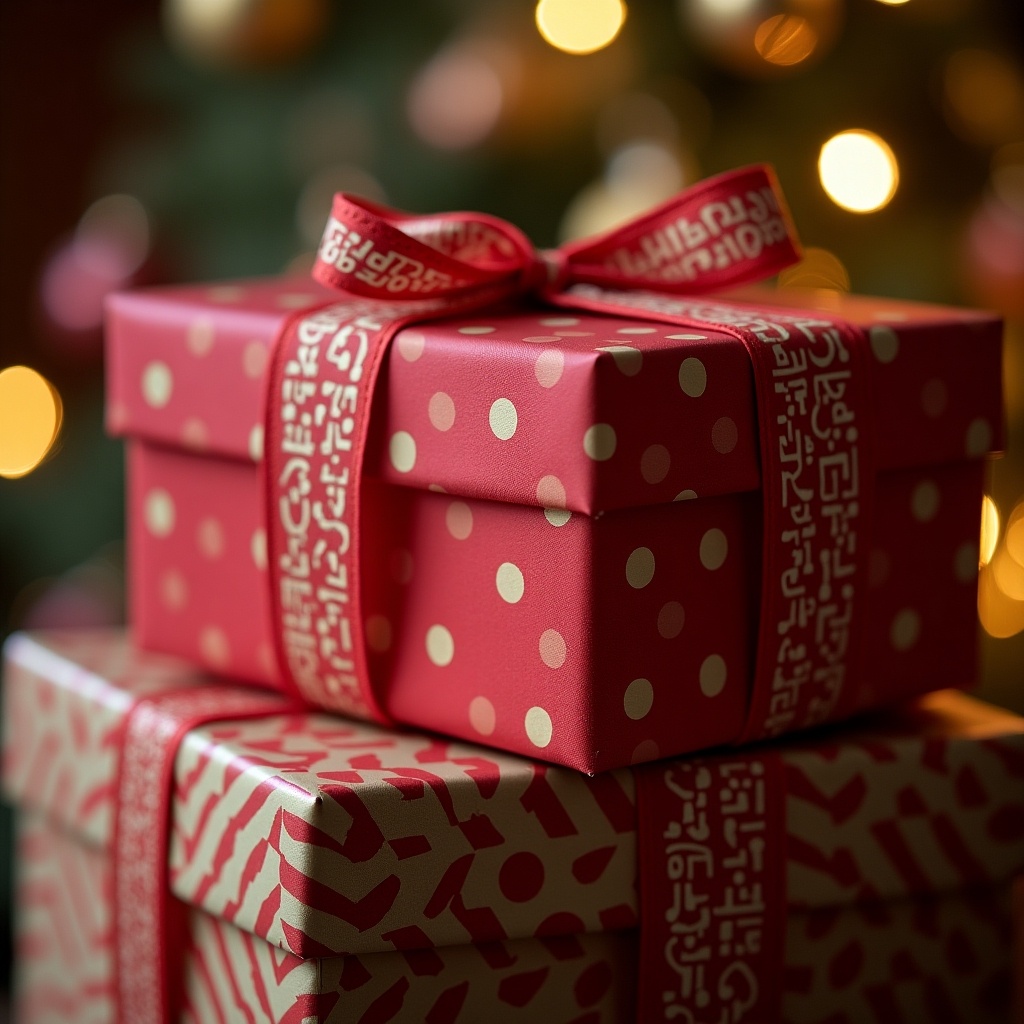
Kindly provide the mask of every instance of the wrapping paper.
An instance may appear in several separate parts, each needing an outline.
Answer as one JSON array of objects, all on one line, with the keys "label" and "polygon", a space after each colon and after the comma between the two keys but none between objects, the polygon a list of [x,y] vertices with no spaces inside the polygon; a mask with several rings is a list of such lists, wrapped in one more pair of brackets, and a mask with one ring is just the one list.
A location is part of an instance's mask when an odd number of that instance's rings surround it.
[{"label": "wrapping paper", "polygon": [[[308,714],[210,726],[187,736],[176,763],[170,867],[172,890],[185,901],[301,957],[418,949],[631,928],[637,924],[636,844],[633,777],[625,771],[593,778],[456,743]],[[790,907],[811,910],[1006,882],[1024,867],[1024,721],[948,692],[925,699],[912,714],[883,720],[863,733],[835,732],[815,741],[781,747],[786,783],[786,870]],[[72,633],[19,637],[8,643],[4,772],[8,792],[21,804],[45,809],[55,822],[99,845],[109,844],[117,735],[133,693],[205,683],[203,677],[171,658],[133,655],[119,634]]]},{"label": "wrapping paper", "polygon": [[[740,734],[748,697],[760,556],[757,443],[746,353],[719,332],[695,333],[639,320],[535,311],[458,319],[404,330],[395,340],[370,468],[385,484],[367,488],[367,509],[388,539],[363,566],[371,667],[389,714],[400,721],[593,771],[728,742]],[[288,310],[324,300],[324,293],[279,282],[150,292],[117,297],[111,321],[111,427],[134,437],[129,496],[134,621],[141,644],[188,656],[219,672],[275,685],[261,483],[249,460],[262,452],[262,381],[269,345]],[[999,323],[983,315],[879,301],[844,299],[835,311],[867,329],[872,340],[879,468],[863,629],[867,673],[853,709],[939,685],[967,685],[974,677],[976,540],[982,453],[999,443]],[[970,342],[972,373],[962,372],[963,351]]]},{"label": "wrapping paper", "polygon": [[[354,1022],[449,1022],[542,1020],[551,1024],[619,1024],[632,1019],[636,945],[631,931],[501,943],[485,947],[451,947],[422,954],[387,953],[303,961],[203,912],[192,911],[186,962],[184,1023],[243,1020],[256,1024],[350,1024]],[[791,915],[787,921],[783,1013],[786,1024],[924,1024],[948,1020],[971,1024],[1009,1024],[1011,957],[1007,891],[1000,888]],[[37,812],[20,816],[14,1019],[24,1024],[109,1024],[113,1021],[112,876],[108,854],[80,837],[73,837]]]}]

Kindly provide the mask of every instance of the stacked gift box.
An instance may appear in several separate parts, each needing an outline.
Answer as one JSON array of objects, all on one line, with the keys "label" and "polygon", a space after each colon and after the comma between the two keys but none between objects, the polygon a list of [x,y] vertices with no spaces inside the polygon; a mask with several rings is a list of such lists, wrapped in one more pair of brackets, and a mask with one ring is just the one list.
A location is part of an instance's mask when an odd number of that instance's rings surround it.
[{"label": "stacked gift box", "polygon": [[[585,282],[559,296],[421,309],[390,336],[359,466],[361,541],[308,622],[309,660],[295,641],[301,616],[289,602],[302,566],[328,564],[329,544],[296,549],[290,509],[324,481],[336,518],[314,503],[312,517],[346,550],[357,528],[343,515],[348,475],[326,456],[360,429],[342,388],[333,412],[302,404],[303,360],[318,345],[350,378],[373,333],[394,311],[289,280],[161,289],[118,295],[109,306],[109,424],[128,439],[132,632],[19,635],[6,648],[4,785],[20,807],[19,1020],[500,1021],[748,1020],[843,1021],[1009,1020],[1012,944],[1009,888],[1024,866],[1024,721],[944,689],[973,681],[978,518],[984,455],[1000,444],[1000,324],[989,315],[882,300],[801,295],[795,311],[768,291],[712,300],[608,297]],[[782,636],[818,625],[849,674],[828,676],[816,701],[799,695],[821,679],[776,672],[760,721],[755,714],[772,577],[769,494],[815,451],[809,439],[780,446],[780,466],[765,447],[764,397],[749,333],[766,343],[801,333],[864,367],[864,388],[820,400],[840,429],[820,434],[817,459],[843,458],[827,553],[808,529],[784,555]],[[378,723],[356,721],[341,666],[355,628],[362,639]],[[331,222],[322,252],[334,268],[358,269],[375,251]],[[317,481],[289,476],[292,455],[325,456]],[[359,618],[346,619],[346,570],[359,577]],[[824,725],[895,701],[904,703],[850,725]],[[160,885],[145,874],[156,849]],[[813,723],[818,732],[773,739]]]}]

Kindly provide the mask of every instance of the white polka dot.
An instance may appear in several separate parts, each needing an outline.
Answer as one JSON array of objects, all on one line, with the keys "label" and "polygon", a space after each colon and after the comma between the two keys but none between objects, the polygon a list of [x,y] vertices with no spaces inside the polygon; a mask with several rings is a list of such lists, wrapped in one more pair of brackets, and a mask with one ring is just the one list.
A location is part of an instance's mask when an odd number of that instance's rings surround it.
[{"label": "white polka dot", "polygon": [[911,509],[913,517],[918,521],[923,523],[932,521],[938,512],[940,501],[940,493],[936,484],[930,480],[924,480],[917,484],[913,491],[911,501]]},{"label": "white polka dot", "polygon": [[185,421],[181,433],[181,439],[184,446],[192,450],[201,451],[206,449],[208,445],[208,432],[204,423],[199,418],[191,417]]},{"label": "white polka dot", "polygon": [[219,558],[224,552],[225,537],[222,525],[216,518],[208,517],[201,521],[197,530],[197,544],[203,555],[211,559]]},{"label": "white polka dot", "polygon": [[643,479],[650,484],[656,484],[662,482],[668,474],[671,463],[671,457],[667,448],[659,443],[648,447],[642,455],[640,468]]},{"label": "white polka dot", "polygon": [[606,352],[611,354],[619,371],[628,377],[636,376],[642,368],[643,362],[643,355],[639,350],[631,346],[621,345],[598,346],[598,351]]},{"label": "white polka dot", "polygon": [[565,327],[574,326],[579,324],[579,319],[574,317],[556,317],[542,319],[538,321],[541,326],[552,327]]},{"label": "white polka dot", "polygon": [[926,415],[932,418],[937,418],[946,410],[948,397],[946,385],[944,381],[938,378],[932,378],[926,382],[922,389],[921,396],[921,406]]},{"label": "white polka dot", "polygon": [[652,551],[646,547],[638,547],[631,552],[627,559],[625,571],[627,581],[632,588],[641,589],[647,586],[653,578],[655,570],[655,559]]},{"label": "white polka dot", "polygon": [[645,717],[649,712],[653,704],[654,692],[651,682],[644,678],[633,679],[624,692],[623,702],[624,710],[629,719],[639,720]]},{"label": "white polka dot", "polygon": [[390,649],[392,641],[392,628],[388,619],[382,615],[372,615],[367,618],[365,624],[367,643],[370,649],[378,653],[383,653]]},{"label": "white polka dot", "polygon": [[428,484],[427,490],[436,493],[447,493],[446,488],[439,484],[433,483]]},{"label": "white polka dot", "polygon": [[406,585],[412,580],[414,568],[414,561],[411,553],[404,549],[396,549],[391,555],[391,573],[394,580],[401,585]]},{"label": "white polka dot", "polygon": [[539,651],[541,659],[549,668],[556,669],[563,665],[567,656],[567,650],[565,640],[559,632],[553,629],[546,629],[539,638]]},{"label": "white polka dot", "polygon": [[559,478],[553,475],[546,475],[540,479],[535,490],[538,502],[543,506],[549,508],[562,508],[566,502],[566,493],[563,485]]},{"label": "white polka dot", "polygon": [[250,542],[250,550],[251,556],[256,567],[261,571],[266,570],[268,563],[267,535],[263,528],[257,528],[252,534]]},{"label": "white polka dot", "polygon": [[707,336],[703,334],[689,333],[666,335],[667,340],[707,340]]},{"label": "white polka dot", "polygon": [[264,428],[262,424],[257,424],[252,427],[249,435],[248,444],[249,455],[252,461],[257,462],[262,461],[264,450]]},{"label": "white polka dot", "polygon": [[543,388],[550,388],[557,384],[563,374],[564,366],[564,354],[558,349],[545,349],[538,356],[535,362],[534,370],[537,381]]},{"label": "white polka dot", "polygon": [[658,759],[660,755],[660,749],[658,745],[655,741],[649,739],[643,741],[635,747],[631,757],[631,764],[637,764],[646,763]]},{"label": "white polka dot", "polygon": [[977,544],[966,542],[957,548],[954,558],[954,574],[957,580],[963,583],[971,583],[977,580],[979,568],[979,552]]},{"label": "white polka dot", "polygon": [[526,732],[530,741],[539,748],[544,748],[548,746],[552,737],[552,723],[548,712],[541,707],[535,705],[527,711],[524,722]]},{"label": "white polka dot", "polygon": [[572,514],[569,510],[558,508],[545,508],[544,513],[545,517],[552,526],[560,527],[566,524],[570,519]]},{"label": "white polka dot", "polygon": [[485,736],[489,736],[493,734],[496,724],[496,713],[493,703],[487,698],[480,695],[471,700],[468,710],[471,727],[478,733]]},{"label": "white polka dot", "polygon": [[170,400],[174,385],[172,372],[165,362],[153,361],[146,365],[141,378],[141,389],[144,400],[151,408],[164,408]]},{"label": "white polka dot", "polygon": [[883,363],[891,363],[897,356],[899,349],[899,339],[895,331],[890,327],[883,325],[877,325],[870,328],[869,335],[870,346],[877,360]]},{"label": "white polka dot", "polygon": [[221,303],[232,303],[239,302],[244,297],[245,291],[242,287],[233,285],[221,285],[209,288],[206,292],[206,297],[211,301]]},{"label": "white polka dot", "polygon": [[598,423],[588,428],[584,435],[583,442],[583,448],[588,457],[596,461],[606,461],[612,457],[615,451],[617,442],[615,431],[611,425],[604,423]]},{"label": "white polka dot", "polygon": [[484,335],[494,333],[496,328],[492,326],[467,326],[458,329],[458,333],[465,335]]},{"label": "white polka dot", "polygon": [[684,501],[696,499],[698,497],[696,492],[691,489],[685,489],[676,495],[674,501]]},{"label": "white polka dot", "polygon": [[683,360],[680,366],[678,374],[679,385],[683,392],[690,397],[700,397],[704,393],[707,383],[706,369],[702,361],[695,357],[690,357]]},{"label": "white polka dot", "polygon": [[205,662],[211,666],[217,668],[224,668],[230,659],[230,647],[225,632],[216,626],[207,626],[201,630],[199,640],[200,653]]},{"label": "white polka dot", "polygon": [[655,333],[655,328],[651,327],[627,327],[617,329],[616,333],[624,335],[647,335]]},{"label": "white polka dot", "polygon": [[720,454],[729,454],[734,450],[738,441],[738,431],[734,422],[728,415],[718,419],[713,426],[711,435],[712,445]]},{"label": "white polka dot", "polygon": [[542,335],[540,336],[534,335],[522,337],[522,341],[533,344],[546,344],[557,343],[562,339],[557,335]]},{"label": "white polka dot", "polygon": [[717,528],[711,528],[705,532],[701,539],[699,551],[700,561],[705,568],[712,571],[717,570],[724,562],[728,553],[728,541],[724,532]]},{"label": "white polka dot", "polygon": [[155,488],[148,492],[145,499],[144,512],[144,519],[147,527],[154,536],[163,537],[170,535],[174,528],[175,522],[175,507],[172,497],[166,490]]},{"label": "white polka dot", "polygon": [[414,468],[417,454],[415,439],[407,431],[397,431],[392,435],[389,445],[389,455],[392,466],[400,473],[408,473]]},{"label": "white polka dot", "polygon": [[975,457],[985,455],[991,448],[993,441],[992,429],[988,421],[982,418],[977,418],[971,422],[966,433],[965,444],[965,450],[967,455]]},{"label": "white polka dot", "polygon": [[514,604],[519,602],[524,594],[525,584],[522,572],[514,563],[504,562],[499,567],[496,574],[496,586],[499,594],[506,603]]},{"label": "white polka dot", "polygon": [[172,611],[178,611],[186,606],[188,599],[188,590],[187,583],[183,575],[174,568],[165,572],[160,579],[160,593],[163,604]]},{"label": "white polka dot", "polygon": [[489,421],[490,427],[495,436],[501,440],[508,440],[514,435],[518,424],[518,415],[514,405],[508,398],[498,398],[491,406],[489,412]]},{"label": "white polka dot", "polygon": [[269,354],[267,346],[262,341],[250,341],[243,350],[242,358],[243,370],[246,376],[253,379],[259,379],[263,374],[267,364]]},{"label": "white polka dot", "polygon": [[428,405],[428,414],[431,424],[438,430],[443,432],[449,430],[454,424],[456,413],[454,401],[449,395],[443,392],[438,392],[431,396]]},{"label": "white polka dot", "polygon": [[431,662],[439,667],[445,667],[450,664],[454,656],[454,642],[451,632],[443,625],[435,624],[428,629],[425,640],[427,655]]},{"label": "white polka dot", "polygon": [[473,528],[473,516],[472,511],[468,504],[460,501],[452,501],[446,511],[446,526],[452,537],[458,540],[466,540],[470,535]]},{"label": "white polka dot", "polygon": [[904,652],[914,646],[919,636],[921,624],[920,617],[915,610],[907,608],[900,611],[893,620],[890,631],[890,639],[893,647],[898,651]]},{"label": "white polka dot", "polygon": [[315,302],[317,297],[309,293],[285,293],[277,296],[276,303],[279,308],[288,309],[300,309]]},{"label": "white polka dot", "polygon": [[658,614],[657,627],[660,636],[666,639],[673,639],[680,634],[684,626],[685,614],[682,604],[676,601],[670,601],[663,605]]},{"label": "white polka dot", "polygon": [[190,323],[186,331],[186,346],[190,353],[197,357],[202,357],[208,354],[214,344],[215,332],[213,321],[208,318],[200,318]]},{"label": "white polka dot", "polygon": [[705,658],[701,665],[699,673],[699,682],[702,693],[708,697],[715,697],[721,693],[726,683],[727,669],[724,659],[719,654],[712,654]]},{"label": "white polka dot", "polygon": [[402,330],[395,339],[395,344],[401,357],[408,362],[415,362],[422,356],[425,348],[425,337],[423,333],[415,330]]}]

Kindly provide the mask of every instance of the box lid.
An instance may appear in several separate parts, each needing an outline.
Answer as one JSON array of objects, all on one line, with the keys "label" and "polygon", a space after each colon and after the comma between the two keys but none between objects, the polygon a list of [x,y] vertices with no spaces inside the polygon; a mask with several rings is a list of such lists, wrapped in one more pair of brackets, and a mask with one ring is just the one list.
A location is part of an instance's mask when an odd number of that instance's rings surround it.
[{"label": "box lid", "polygon": [[[635,785],[628,770],[594,777],[412,732],[392,732],[314,712],[206,727],[187,735],[177,758],[170,865],[172,888],[179,897],[301,956],[449,945],[482,940],[632,927],[637,923]],[[791,904],[817,907],[1002,881],[1024,869],[1024,720],[946,691],[857,730],[832,730],[813,740],[778,747],[785,764],[788,886]],[[118,733],[135,698],[167,689],[204,685],[204,677],[175,659],[135,652],[122,632],[20,634],[8,640],[4,713],[4,780],[9,797],[40,810],[93,845],[110,842]]]},{"label": "box lid", "polygon": [[[759,463],[752,371],[744,345],[725,332],[689,330],[648,320],[526,306],[419,325],[400,332],[392,345],[375,441],[368,453],[368,472],[397,483],[473,497],[590,513],[758,489]],[[229,457],[258,461],[262,455],[266,368],[271,347],[288,316],[340,298],[317,285],[281,279],[219,285],[159,288],[113,295],[108,306],[108,425],[112,432]],[[1002,445],[1000,320],[988,313],[823,292],[739,292],[745,302],[765,311],[791,306],[841,317],[867,330],[874,355],[872,382],[879,470],[978,457]],[[386,440],[401,432],[414,441],[414,461],[392,465]]]}]

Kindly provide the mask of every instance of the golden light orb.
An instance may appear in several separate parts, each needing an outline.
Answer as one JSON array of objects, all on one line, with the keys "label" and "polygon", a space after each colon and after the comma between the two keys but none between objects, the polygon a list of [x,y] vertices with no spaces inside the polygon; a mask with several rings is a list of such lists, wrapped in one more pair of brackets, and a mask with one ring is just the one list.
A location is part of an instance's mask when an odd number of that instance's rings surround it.
[{"label": "golden light orb", "polygon": [[828,140],[821,148],[818,163],[820,181],[825,191],[837,205],[852,212],[865,213],[876,211],[889,204],[897,189],[899,179],[898,164],[895,156],[885,140],[870,131],[854,129],[839,133]]},{"label": "golden light orb", "polygon": [[1000,518],[998,508],[991,497],[986,494],[983,498],[979,555],[979,561],[981,566],[988,564],[994,555],[998,542],[1000,529]]},{"label": "golden light orb", "polygon": [[626,7],[622,0],[539,0],[535,10],[535,20],[540,34],[552,46],[565,52],[578,55],[590,54],[605,47],[616,38],[626,18]]},{"label": "golden light orb", "polygon": [[778,282],[779,288],[812,288],[846,292],[850,291],[851,284],[848,272],[843,264],[836,255],[822,248],[808,247],[803,250],[800,262],[779,272]]},{"label": "golden light orb", "polygon": [[818,35],[808,20],[798,15],[782,13],[768,18],[758,25],[754,35],[754,46],[760,56],[769,63],[782,67],[790,66],[800,63],[813,53],[818,43]]},{"label": "golden light orb", "polygon": [[62,408],[58,393],[43,376],[26,366],[12,366],[0,372],[0,477],[17,478],[28,474],[43,460],[56,438],[60,428]]}]

